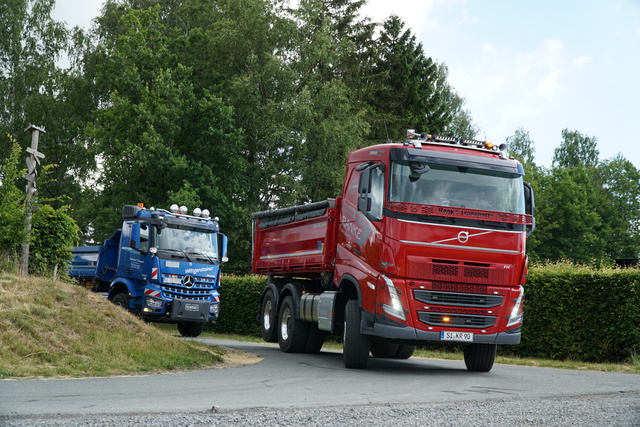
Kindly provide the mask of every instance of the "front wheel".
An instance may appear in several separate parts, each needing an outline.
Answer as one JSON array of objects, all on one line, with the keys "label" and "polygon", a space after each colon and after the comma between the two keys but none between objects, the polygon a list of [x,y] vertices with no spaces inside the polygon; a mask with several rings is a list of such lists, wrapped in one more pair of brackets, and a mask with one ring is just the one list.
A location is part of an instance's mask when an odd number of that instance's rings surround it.
[{"label": "front wheel", "polygon": [[497,348],[497,344],[471,344],[463,347],[465,365],[469,371],[484,372],[489,372],[492,368],[495,359]]},{"label": "front wheel", "polygon": [[198,322],[179,322],[177,326],[178,326],[178,330],[183,337],[195,337],[199,336],[202,332],[204,328],[204,323]]},{"label": "front wheel", "polygon": [[349,300],[346,305],[345,310],[344,335],[343,338],[343,361],[346,368],[355,369],[365,369],[368,362],[370,346],[370,337],[361,333],[361,320],[362,314],[358,300]]},{"label": "front wheel", "polygon": [[304,351],[306,345],[308,328],[309,324],[301,320],[295,318],[295,308],[292,295],[285,297],[282,303],[279,314],[278,342],[281,351],[288,353],[298,353]]},{"label": "front wheel", "polygon": [[278,342],[277,319],[277,315],[275,297],[272,291],[270,290],[265,293],[261,308],[261,333],[262,337],[265,342]]},{"label": "front wheel", "polygon": [[112,300],[113,304],[122,308],[126,310],[129,310],[129,297],[127,293],[126,292],[123,292],[116,294]]}]

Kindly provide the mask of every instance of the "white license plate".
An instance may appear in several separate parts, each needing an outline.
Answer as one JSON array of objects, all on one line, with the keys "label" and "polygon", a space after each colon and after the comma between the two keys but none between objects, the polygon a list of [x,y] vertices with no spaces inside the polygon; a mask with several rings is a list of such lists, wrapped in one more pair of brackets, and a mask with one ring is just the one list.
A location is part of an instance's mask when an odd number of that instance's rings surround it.
[{"label": "white license plate", "polygon": [[473,338],[474,334],[469,332],[463,332],[445,331],[441,331],[441,340],[446,341],[470,342],[473,342]]},{"label": "white license plate", "polygon": [[188,311],[199,311],[199,305],[197,304],[192,304],[189,303],[185,304],[185,310]]}]

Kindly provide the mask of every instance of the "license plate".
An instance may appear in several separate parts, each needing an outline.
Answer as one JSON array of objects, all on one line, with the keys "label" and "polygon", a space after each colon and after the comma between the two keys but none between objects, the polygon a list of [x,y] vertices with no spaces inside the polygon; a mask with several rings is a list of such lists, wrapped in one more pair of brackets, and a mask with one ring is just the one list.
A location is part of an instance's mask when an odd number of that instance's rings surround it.
[{"label": "license plate", "polygon": [[185,310],[188,311],[199,311],[199,305],[197,304],[188,303],[186,304],[185,305]]},{"label": "license plate", "polygon": [[470,342],[473,342],[473,338],[474,334],[469,332],[461,332],[445,331],[441,331],[441,340],[446,341]]}]

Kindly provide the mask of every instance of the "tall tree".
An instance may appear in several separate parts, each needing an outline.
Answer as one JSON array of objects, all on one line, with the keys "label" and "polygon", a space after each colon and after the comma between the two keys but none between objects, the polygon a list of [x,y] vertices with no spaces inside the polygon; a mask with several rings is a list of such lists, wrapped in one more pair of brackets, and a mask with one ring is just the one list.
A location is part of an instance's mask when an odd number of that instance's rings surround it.
[{"label": "tall tree", "polygon": [[236,154],[240,151],[239,134],[231,120],[231,109],[224,101],[208,90],[198,90],[192,83],[192,69],[182,64],[177,47],[185,44],[184,36],[166,29],[160,19],[160,7],[156,6],[146,10],[129,9],[120,19],[121,31],[116,37],[103,39],[93,54],[100,59],[94,79],[110,94],[96,113],[92,132],[95,154],[100,157],[103,170],[98,180],[99,186],[100,216],[95,217],[94,226],[98,235],[105,236],[120,222],[119,213],[123,204],[141,202],[156,206],[166,205],[171,197],[179,197],[204,206],[230,223],[237,217],[232,197],[235,193],[242,197],[241,181],[246,169],[241,157]]},{"label": "tall tree", "polygon": [[446,82],[447,69],[425,55],[422,44],[417,42],[415,36],[410,29],[405,29],[405,24],[398,16],[392,15],[383,23],[378,42],[377,60],[375,66],[375,73],[379,82],[369,101],[374,110],[371,116],[372,128],[370,138],[380,140],[387,137],[394,139],[404,137],[407,129],[412,128],[434,134],[443,134],[451,126],[455,111],[461,109],[463,102]]},{"label": "tall tree", "polygon": [[[30,123],[49,128],[54,124],[47,116],[51,111],[51,100],[57,89],[59,73],[55,63],[66,46],[67,33],[63,25],[50,18],[56,0],[5,0],[0,5],[0,135],[9,134],[24,147],[29,145],[31,137],[23,131]],[[5,158],[11,153],[10,145],[2,144],[0,148],[0,157]]]}]

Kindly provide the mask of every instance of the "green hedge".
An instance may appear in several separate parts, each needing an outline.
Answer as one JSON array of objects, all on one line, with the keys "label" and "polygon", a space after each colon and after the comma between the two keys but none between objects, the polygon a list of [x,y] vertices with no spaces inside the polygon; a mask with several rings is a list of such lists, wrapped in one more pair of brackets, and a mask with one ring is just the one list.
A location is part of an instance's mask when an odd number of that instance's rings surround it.
[{"label": "green hedge", "polygon": [[530,269],[525,290],[525,313],[522,344],[513,348],[520,356],[533,356],[557,359],[572,359],[590,362],[617,362],[626,361],[640,350],[640,269],[612,269],[595,271],[587,268],[559,264]]},{"label": "green hedge", "polygon": [[211,331],[219,333],[227,333],[247,335],[260,335],[260,326],[256,319],[259,309],[259,302],[261,293],[265,286],[266,281],[266,277],[252,275],[244,276],[222,275],[220,291],[221,297],[220,313],[217,322],[209,327]]},{"label": "green hedge", "polygon": [[[525,292],[525,316],[521,344],[516,346],[500,346],[501,352],[526,357],[538,357],[556,359],[570,359],[589,362],[623,362],[640,352],[640,270],[634,269],[623,270],[613,269],[596,271],[586,268],[560,264],[530,269]],[[260,328],[256,318],[259,308],[259,298],[265,284],[265,276],[224,276],[222,280],[220,318],[212,327],[213,332],[260,335]]]}]

